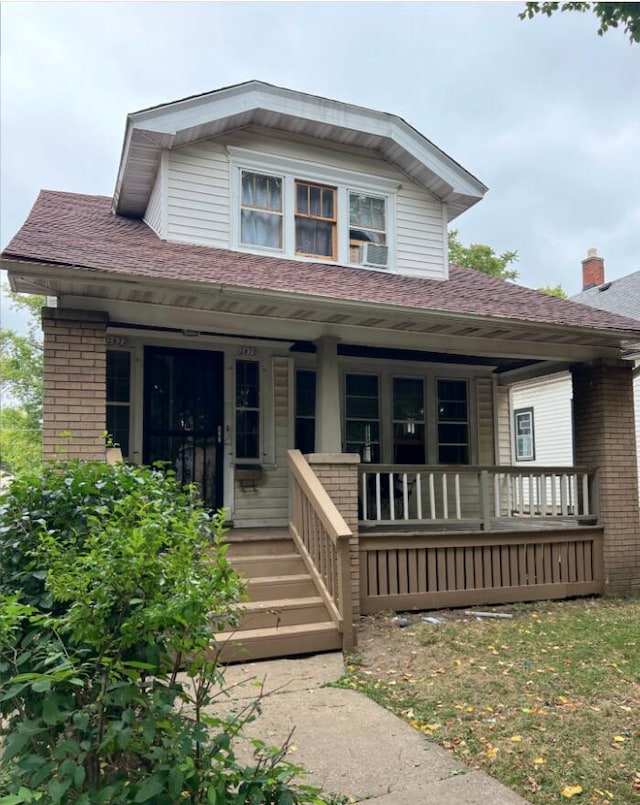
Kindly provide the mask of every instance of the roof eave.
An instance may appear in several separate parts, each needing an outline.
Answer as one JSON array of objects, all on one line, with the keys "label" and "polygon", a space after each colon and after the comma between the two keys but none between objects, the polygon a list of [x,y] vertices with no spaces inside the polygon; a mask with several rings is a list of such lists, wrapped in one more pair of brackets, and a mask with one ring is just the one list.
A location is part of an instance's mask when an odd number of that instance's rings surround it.
[{"label": "roof eave", "polygon": [[297,133],[304,132],[333,142],[350,144],[376,150],[450,206],[450,216],[455,217],[482,199],[488,188],[484,184],[398,116],[359,107],[257,82],[244,84],[128,115],[119,170],[114,195],[114,210],[117,214],[142,218],[153,185],[162,150],[219,135],[231,130],[255,124]]}]

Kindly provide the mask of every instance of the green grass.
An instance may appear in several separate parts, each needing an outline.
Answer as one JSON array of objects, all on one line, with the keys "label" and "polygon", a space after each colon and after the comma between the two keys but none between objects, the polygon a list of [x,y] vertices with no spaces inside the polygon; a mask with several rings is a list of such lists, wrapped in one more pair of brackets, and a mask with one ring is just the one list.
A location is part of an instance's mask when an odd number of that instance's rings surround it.
[{"label": "green grass", "polygon": [[522,605],[506,609],[514,614],[513,620],[452,617],[437,627],[423,621],[418,613],[409,614],[409,627],[400,629],[389,614],[369,618],[361,636],[361,653],[350,662],[341,685],[362,691],[402,717],[429,740],[439,743],[472,767],[484,769],[536,805],[568,801],[598,805],[637,805],[640,801],[640,601],[616,601],[604,599]]}]

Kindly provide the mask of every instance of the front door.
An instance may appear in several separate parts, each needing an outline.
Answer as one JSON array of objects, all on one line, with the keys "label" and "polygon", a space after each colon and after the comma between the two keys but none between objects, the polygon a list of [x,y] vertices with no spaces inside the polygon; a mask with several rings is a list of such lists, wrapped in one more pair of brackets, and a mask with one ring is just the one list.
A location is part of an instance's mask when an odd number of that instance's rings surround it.
[{"label": "front door", "polygon": [[223,497],[222,473],[223,467],[223,353],[206,351],[155,347],[145,347],[144,360],[144,405],[143,460],[146,465],[158,461],[167,462],[170,469],[175,470],[178,480],[184,484],[196,484],[207,507],[213,509],[221,508]]}]

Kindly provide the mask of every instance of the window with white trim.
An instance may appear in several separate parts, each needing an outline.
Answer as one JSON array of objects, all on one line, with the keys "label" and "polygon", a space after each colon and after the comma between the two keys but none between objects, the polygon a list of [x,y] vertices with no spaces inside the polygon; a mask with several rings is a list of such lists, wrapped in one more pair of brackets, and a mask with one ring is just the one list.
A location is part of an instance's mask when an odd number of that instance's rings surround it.
[{"label": "window with white trim", "polygon": [[283,238],[282,178],[248,171],[242,171],[240,211],[241,216],[240,231],[240,242],[245,245],[276,249],[282,249]]},{"label": "window with white trim", "polygon": [[130,444],[131,392],[131,355],[129,351],[123,350],[106,350],[106,423],[107,435],[114,445],[121,448],[122,454],[125,459],[129,456]]},{"label": "window with white trim", "polygon": [[468,385],[466,380],[440,379],[437,382],[437,420],[438,442],[438,464],[469,464],[469,422]]},{"label": "window with white trim", "polygon": [[298,161],[285,157],[264,154],[230,146],[228,150],[231,157],[232,209],[231,246],[267,254],[276,252],[290,258],[322,260],[379,269],[389,269],[393,264],[396,181],[331,166]]},{"label": "window with white trim", "polygon": [[236,360],[236,392],[235,396],[236,418],[236,449],[235,453],[237,459],[248,460],[261,460],[260,405],[260,365],[259,361],[243,360]]},{"label": "window with white trim", "polygon": [[514,434],[515,456],[517,461],[530,461],[535,459],[534,420],[533,407],[519,409],[514,411]]}]

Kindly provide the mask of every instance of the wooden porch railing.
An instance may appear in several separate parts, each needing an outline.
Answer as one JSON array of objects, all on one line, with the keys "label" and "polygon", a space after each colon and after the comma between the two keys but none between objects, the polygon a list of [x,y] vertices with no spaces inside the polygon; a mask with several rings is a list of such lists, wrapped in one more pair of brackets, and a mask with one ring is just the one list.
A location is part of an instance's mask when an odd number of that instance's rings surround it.
[{"label": "wooden porch railing", "polygon": [[343,636],[343,649],[350,650],[355,646],[355,638],[350,573],[349,541],[353,534],[326,491],[300,451],[291,449],[288,453],[288,463],[292,486],[290,532],[310,573],[313,577],[334,622]]},{"label": "wooden porch railing", "polygon": [[556,522],[563,520],[588,524],[597,523],[597,502],[596,475],[581,467],[535,467],[527,468],[504,466],[452,466],[378,465],[362,464],[360,468],[359,497],[360,519],[364,524],[375,525],[401,522],[405,524],[453,525],[486,530],[529,523]]}]

